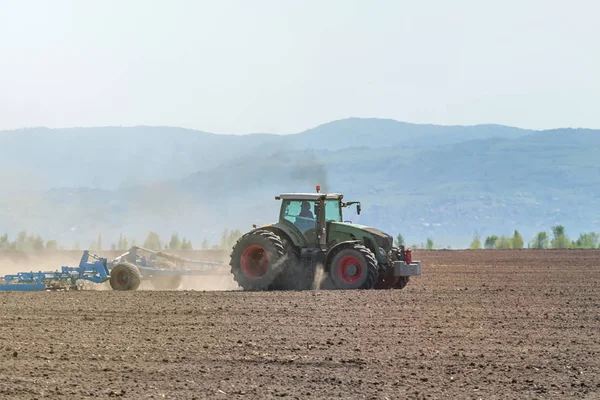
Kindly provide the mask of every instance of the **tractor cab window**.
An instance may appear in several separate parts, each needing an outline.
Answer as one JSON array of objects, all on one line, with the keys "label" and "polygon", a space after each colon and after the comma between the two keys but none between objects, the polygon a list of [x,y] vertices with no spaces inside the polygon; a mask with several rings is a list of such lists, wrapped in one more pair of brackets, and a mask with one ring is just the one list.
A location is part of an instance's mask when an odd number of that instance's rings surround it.
[{"label": "tractor cab window", "polygon": [[316,229],[316,217],[314,207],[315,203],[314,201],[296,200],[286,200],[283,205],[283,218],[294,224],[301,232],[305,232],[311,229]]},{"label": "tractor cab window", "polygon": [[342,216],[340,204],[340,200],[325,200],[325,207],[326,221],[341,222],[342,220]]}]

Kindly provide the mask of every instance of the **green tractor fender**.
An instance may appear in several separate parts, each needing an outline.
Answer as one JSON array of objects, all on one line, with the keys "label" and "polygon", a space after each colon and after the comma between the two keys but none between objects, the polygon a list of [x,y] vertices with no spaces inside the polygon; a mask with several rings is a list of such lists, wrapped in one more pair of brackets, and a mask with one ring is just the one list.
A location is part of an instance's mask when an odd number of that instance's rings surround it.
[{"label": "green tractor fender", "polygon": [[299,248],[303,248],[307,246],[307,240],[296,227],[291,224],[287,224],[279,222],[277,223],[257,228],[253,230],[264,230],[269,231],[278,235],[284,240],[289,241],[294,247]]}]

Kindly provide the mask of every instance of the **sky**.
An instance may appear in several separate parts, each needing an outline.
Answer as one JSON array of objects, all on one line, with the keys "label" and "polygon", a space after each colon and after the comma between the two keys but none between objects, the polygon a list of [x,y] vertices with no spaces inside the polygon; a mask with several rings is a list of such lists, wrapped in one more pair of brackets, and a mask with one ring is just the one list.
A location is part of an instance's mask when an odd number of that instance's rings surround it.
[{"label": "sky", "polygon": [[35,126],[60,127],[158,125],[178,126],[218,133],[294,133],[334,120],[350,117],[378,117],[418,123],[453,125],[495,123],[534,129],[566,127],[600,128],[600,46],[599,1],[589,0],[466,1],[341,0],[163,1],[140,0],[64,1],[0,0],[0,130]]}]

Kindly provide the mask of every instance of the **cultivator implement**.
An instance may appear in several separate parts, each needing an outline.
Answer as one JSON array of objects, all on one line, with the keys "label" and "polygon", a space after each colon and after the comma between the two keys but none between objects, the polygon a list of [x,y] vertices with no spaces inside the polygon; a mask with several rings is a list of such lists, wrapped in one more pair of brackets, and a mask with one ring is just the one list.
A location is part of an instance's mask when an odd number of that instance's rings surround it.
[{"label": "cultivator implement", "polygon": [[[229,274],[229,271],[218,271],[214,267],[220,267],[223,263],[188,259],[170,254],[134,246],[125,253],[111,261],[97,255],[84,251],[78,267],[62,266],[60,270],[53,271],[21,272],[0,277],[0,291],[33,291],[56,290],[72,290],[80,289],[85,281],[96,283],[110,282],[111,287],[115,290],[136,290],[142,281],[147,280],[157,289],[175,289],[179,287],[184,276],[196,276]],[[141,254],[143,251],[151,254],[148,258]],[[184,267],[191,264],[197,267],[192,269]]]},{"label": "cultivator implement", "polygon": [[[84,250],[79,266],[75,267],[62,266],[60,270],[53,271],[21,272],[11,275],[6,275],[0,278],[0,291],[34,291],[78,289],[77,285],[82,281],[90,281],[96,283],[101,283],[106,281],[109,277],[109,267],[106,259],[90,253]],[[90,262],[90,258],[96,261]]]},{"label": "cultivator implement", "polygon": [[[190,264],[202,267],[208,267],[208,269],[198,269],[186,270],[193,275],[202,275],[203,270],[206,273],[211,272],[210,268],[215,267],[222,266],[224,263],[189,259],[160,251],[153,250],[138,246],[133,246],[125,253],[116,258],[111,263],[116,264],[119,262],[129,262],[135,264],[140,268],[154,268],[159,264],[167,262],[171,263],[176,267],[181,269]],[[148,253],[150,257],[146,257],[141,253]]]}]

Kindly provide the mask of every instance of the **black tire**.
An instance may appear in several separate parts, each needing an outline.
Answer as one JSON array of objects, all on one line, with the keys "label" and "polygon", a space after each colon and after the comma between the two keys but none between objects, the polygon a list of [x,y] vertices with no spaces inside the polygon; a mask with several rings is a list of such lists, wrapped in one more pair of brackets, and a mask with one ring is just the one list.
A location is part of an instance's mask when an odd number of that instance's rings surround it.
[{"label": "black tire", "polygon": [[113,290],[123,290],[130,291],[137,290],[141,281],[141,274],[137,266],[127,262],[123,262],[114,266],[110,272],[110,285]]},{"label": "black tire", "polygon": [[[177,289],[180,285],[182,281],[182,275],[157,275],[150,278],[150,282],[153,287],[158,290],[173,290]],[[160,261],[155,264],[156,268],[161,269],[174,270],[178,269],[174,263],[166,261]]]},{"label": "black tire", "polygon": [[234,279],[243,290],[254,291],[273,289],[277,279],[281,272],[286,266],[286,262],[290,255],[286,253],[286,250],[280,237],[272,232],[264,230],[256,230],[246,234],[239,239],[232,250],[230,263],[231,271]]},{"label": "black tire", "polygon": [[338,251],[334,256],[328,266],[329,278],[331,285],[336,289],[372,289],[378,281],[379,269],[374,253],[362,244],[352,243]]},{"label": "black tire", "polygon": [[394,286],[395,289],[403,289],[407,285],[409,281],[409,277],[407,276],[400,276],[398,280]]}]

